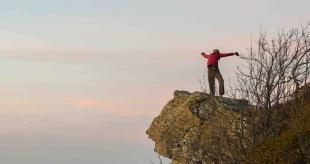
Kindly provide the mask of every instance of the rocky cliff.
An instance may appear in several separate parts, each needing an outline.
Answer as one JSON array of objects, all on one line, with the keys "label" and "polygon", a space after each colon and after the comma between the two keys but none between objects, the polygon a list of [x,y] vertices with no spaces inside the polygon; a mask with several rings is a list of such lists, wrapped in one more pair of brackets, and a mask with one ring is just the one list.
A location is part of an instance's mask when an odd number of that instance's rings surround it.
[{"label": "rocky cliff", "polygon": [[167,103],[158,117],[156,117],[149,128],[146,133],[155,143],[155,151],[161,155],[173,159],[172,164],[182,164],[225,163],[225,159],[238,162],[244,158],[242,155],[247,146],[245,142],[247,125],[246,122],[246,117],[250,107],[247,101],[220,97],[214,97],[204,93],[198,92],[191,93],[186,91],[174,91],[174,98]]}]

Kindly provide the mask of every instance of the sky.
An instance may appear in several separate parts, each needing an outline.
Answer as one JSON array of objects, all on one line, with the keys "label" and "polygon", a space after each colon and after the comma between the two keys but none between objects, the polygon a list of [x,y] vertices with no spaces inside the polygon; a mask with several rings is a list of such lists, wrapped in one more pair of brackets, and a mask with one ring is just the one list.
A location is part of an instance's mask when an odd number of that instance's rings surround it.
[{"label": "sky", "polygon": [[[0,13],[0,135],[0,163],[13,164],[90,164],[113,164],[132,163],[136,164],[159,163],[156,153],[153,152],[154,144],[145,133],[152,121],[160,112],[162,108],[173,96],[173,90],[184,90],[193,91],[200,90],[199,80],[202,76],[207,62],[199,55],[203,51],[208,53],[217,48],[224,52],[239,52],[244,55],[250,46],[251,36],[255,39],[261,29],[272,35],[279,29],[295,27],[310,20],[309,0],[199,0],[192,1],[184,0],[36,0],[15,0],[5,1],[1,0]],[[220,68],[227,86],[229,81],[234,84],[236,68],[242,61],[237,56],[220,60]],[[170,161],[164,158],[165,164]]]}]

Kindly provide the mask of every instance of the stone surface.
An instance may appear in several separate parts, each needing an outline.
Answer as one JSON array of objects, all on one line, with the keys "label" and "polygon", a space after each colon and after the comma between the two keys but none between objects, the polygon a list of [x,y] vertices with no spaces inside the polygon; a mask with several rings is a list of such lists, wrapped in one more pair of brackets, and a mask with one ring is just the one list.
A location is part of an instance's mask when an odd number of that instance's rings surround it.
[{"label": "stone surface", "polygon": [[[161,155],[173,159],[172,164],[182,164],[225,163],[225,161],[217,161],[218,155],[223,156],[228,159],[237,154],[239,150],[230,150],[229,148],[225,149],[224,145],[235,142],[238,134],[246,132],[239,127],[245,127],[244,120],[244,113],[248,110],[249,106],[247,101],[227,98],[211,96],[207,94],[199,92],[175,91],[174,94],[174,98],[167,103],[158,117],[155,118],[146,133],[155,143],[155,151]],[[227,138],[227,140],[219,140],[222,138]],[[225,142],[226,144],[221,144]]]}]

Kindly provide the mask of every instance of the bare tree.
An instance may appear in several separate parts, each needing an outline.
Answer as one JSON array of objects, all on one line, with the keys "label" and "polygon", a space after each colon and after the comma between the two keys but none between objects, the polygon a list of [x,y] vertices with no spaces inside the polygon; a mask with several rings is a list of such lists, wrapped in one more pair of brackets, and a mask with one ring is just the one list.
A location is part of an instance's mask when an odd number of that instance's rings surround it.
[{"label": "bare tree", "polygon": [[[158,156],[157,156],[159,160],[159,164],[163,164],[163,162],[159,153]],[[149,157],[149,162],[153,164],[155,164],[155,162],[151,159]]]},{"label": "bare tree", "polygon": [[269,39],[265,32],[261,32],[256,42],[250,46],[248,55],[242,57],[246,62],[243,67],[238,67],[237,79],[238,83],[237,86],[230,86],[229,96],[233,98],[240,97],[247,100],[254,106],[246,113],[241,113],[240,115],[230,116],[226,119],[226,123],[222,126],[220,123],[216,124],[218,127],[213,134],[214,140],[219,142],[213,144],[218,146],[216,151],[210,155],[218,161],[222,161],[225,163],[241,163],[247,160],[248,154],[255,145],[272,138],[278,136],[286,120],[295,115],[296,111],[302,104],[303,94],[308,87],[301,87],[306,85],[309,81],[310,59],[310,35],[309,24],[296,28],[287,31],[283,30],[279,31],[275,38]]},{"label": "bare tree", "polygon": [[[268,38],[266,32],[260,32],[257,40],[251,44],[248,55],[242,56],[245,62],[244,66],[238,67],[237,80],[237,85],[231,86],[228,93],[230,97],[235,98],[239,97],[245,99],[253,105],[248,111],[237,115],[231,115],[225,116],[223,113],[223,121],[214,123],[214,127],[211,138],[213,142],[210,144],[206,157],[215,163],[242,163],[247,161],[248,155],[251,150],[255,145],[277,136],[278,136],[286,120],[294,116],[299,107],[302,106],[305,89],[310,88],[309,80],[310,70],[310,22],[306,26],[302,26],[288,30],[279,30],[277,34],[274,38]],[[205,93],[207,92],[206,77],[206,71],[204,71],[203,78],[199,80],[201,89]],[[300,87],[307,85],[309,87]]]},{"label": "bare tree", "polygon": [[288,31],[280,30],[275,38],[268,40],[266,32],[261,32],[257,41],[254,45],[252,44],[247,56],[241,57],[246,60],[246,64],[243,68],[238,67],[239,72],[237,74],[238,85],[237,90],[240,95],[255,105],[255,109],[252,110],[250,115],[249,122],[251,126],[252,144],[256,143],[276,136],[279,132],[281,126],[281,122],[286,114],[284,108],[289,103],[296,113],[300,100],[299,88],[304,85],[309,81],[309,75],[310,38],[310,29],[309,31],[310,22],[306,26],[302,26],[298,28],[293,28]]},{"label": "bare tree", "polygon": [[206,78],[207,80],[207,70],[208,69],[204,68],[203,73],[201,78],[199,78],[199,81],[198,79],[200,86],[200,88],[201,92],[206,93],[208,92],[208,86]]}]

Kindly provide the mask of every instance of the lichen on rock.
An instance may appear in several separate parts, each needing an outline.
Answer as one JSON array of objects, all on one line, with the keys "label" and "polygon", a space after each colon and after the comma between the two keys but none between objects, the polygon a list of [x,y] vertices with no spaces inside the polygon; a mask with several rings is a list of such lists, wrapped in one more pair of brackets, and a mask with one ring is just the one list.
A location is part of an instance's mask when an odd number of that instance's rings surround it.
[{"label": "lichen on rock", "polygon": [[225,163],[225,159],[230,160],[232,159],[237,160],[235,156],[243,150],[231,150],[226,146],[234,142],[239,142],[242,146],[246,146],[246,143],[240,143],[238,138],[241,133],[244,135],[246,134],[245,123],[246,114],[247,110],[250,106],[246,100],[242,100],[213,96],[200,92],[174,91],[174,98],[167,103],[158,117],[155,118],[146,133],[155,143],[155,151],[160,154],[173,160],[172,164],[186,164],[221,163]]}]

